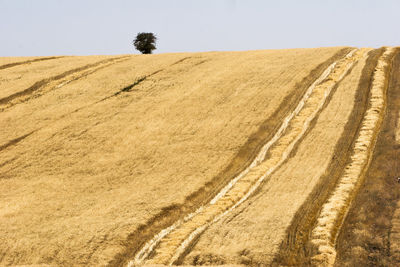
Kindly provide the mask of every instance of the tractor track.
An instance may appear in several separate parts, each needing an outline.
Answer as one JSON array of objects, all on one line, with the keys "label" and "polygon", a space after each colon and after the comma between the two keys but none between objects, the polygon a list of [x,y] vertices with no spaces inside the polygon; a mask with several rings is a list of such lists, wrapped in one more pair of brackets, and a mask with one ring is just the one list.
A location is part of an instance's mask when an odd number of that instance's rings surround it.
[{"label": "tractor track", "polygon": [[63,58],[65,56],[60,56],[56,57],[50,57],[35,59],[19,62],[5,64],[0,66],[0,70],[6,69],[9,68],[16,66],[28,64],[36,62],[48,60],[55,59]]},{"label": "tractor track", "polygon": [[400,175],[400,145],[396,139],[396,125],[399,119],[400,113],[400,48],[397,48],[392,63],[391,71],[387,78],[388,83],[386,111],[381,129],[377,139],[370,166],[366,172],[364,180],[354,200],[351,204],[348,214],[340,230],[337,240],[337,257],[334,266],[398,266],[400,261],[399,252],[399,205],[400,193],[397,179]]},{"label": "tractor track", "polygon": [[311,260],[311,264],[317,266],[333,266],[336,258],[336,248],[335,248],[337,236],[349,210],[351,203],[364,179],[367,170],[371,162],[372,155],[384,116],[386,105],[386,101],[387,77],[393,52],[393,48],[387,48],[379,59],[375,68],[370,92],[368,102],[368,107],[363,116],[362,122],[355,141],[353,145],[349,162],[346,165],[333,191],[323,206],[316,220],[316,224],[311,233],[310,243],[315,247]]},{"label": "tractor track", "polygon": [[[193,57],[187,57],[177,61],[173,63],[167,67],[162,69],[159,69],[136,79],[132,84],[128,85],[112,94],[92,103],[76,109],[70,112],[59,117],[59,120],[69,116],[82,110],[92,107],[105,101],[118,96],[124,93],[129,93],[133,91],[132,89],[145,81],[150,79],[157,74],[167,70],[171,67],[176,65],[183,61]],[[78,136],[82,135],[88,131],[93,127],[104,123],[110,120],[119,114],[120,114],[122,109],[130,104],[134,101],[128,101],[121,106],[118,111],[107,115],[107,118],[102,121],[97,121],[93,124],[83,130]],[[192,68],[191,67],[199,65],[198,63],[194,63],[190,68],[186,68],[186,72]],[[139,98],[141,99],[149,94],[151,91],[147,92]],[[202,61],[203,64],[206,61]]]},{"label": "tractor track", "polygon": [[[75,113],[80,111],[94,106],[119,95],[122,93],[127,93],[131,92],[133,88],[148,79],[161,72],[168,70],[170,67],[175,66],[182,62],[194,57],[186,57],[184,58],[172,63],[165,68],[157,70],[138,78],[131,84],[123,88],[112,94],[97,101],[84,106],[78,108],[72,111],[62,115],[55,120],[58,121],[68,117]],[[108,58],[108,64],[101,64],[102,61],[89,65],[79,68],[80,69],[84,68],[85,72],[79,74],[79,76],[72,79],[65,79],[56,85],[51,85],[53,86],[49,88],[59,88],[73,81],[75,81],[99,70],[107,67],[113,64],[121,62],[125,60],[125,57],[121,57],[122,60],[115,62],[115,60],[121,59],[119,58],[114,58],[114,62]],[[22,135],[11,140],[0,146],[0,152],[5,149],[15,145],[31,135],[54,124],[52,123],[35,129],[26,134]],[[102,124],[118,115],[121,111],[122,108],[132,103],[132,101],[129,101],[120,108],[120,110],[112,114],[108,114],[104,120],[95,122],[94,124],[87,127],[76,137],[78,137],[90,130],[93,127]],[[206,60],[201,60],[190,65],[197,66],[206,62]],[[58,132],[55,132],[51,137],[46,140],[48,140],[56,136]],[[93,69],[88,66],[95,67],[100,65],[100,67]],[[186,71],[188,71],[192,68],[185,68]],[[143,96],[144,98],[149,92]],[[19,157],[15,157],[14,160],[18,158]],[[4,166],[5,165],[0,165],[0,167]]]},{"label": "tractor track", "polygon": [[67,71],[52,77],[41,80],[37,82],[28,88],[10,95],[6,97],[0,99],[0,111],[3,111],[17,104],[26,102],[33,98],[39,97],[47,92],[60,88],[65,85],[72,82],[83,78],[99,70],[110,66],[110,65],[128,60],[129,56],[124,56],[120,57],[116,57],[109,59],[102,60],[98,62],[73,69]]},{"label": "tractor track", "polygon": [[[19,137],[9,141],[6,143],[2,145],[0,145],[0,151],[1,151],[11,146],[15,145],[24,139],[32,134],[36,131],[38,131],[36,130],[34,131],[32,131]],[[2,166],[1,164],[0,167]]]},{"label": "tractor track", "polygon": [[275,112],[264,121],[256,132],[251,135],[247,141],[238,152],[230,164],[209,182],[195,192],[188,196],[183,204],[176,204],[165,207],[157,214],[144,224],[139,227],[129,235],[123,245],[125,249],[114,257],[107,266],[123,266],[138,253],[140,249],[144,246],[146,241],[149,240],[161,230],[171,225],[178,220],[182,219],[189,214],[195,211],[197,207],[205,204],[211,200],[230,180],[244,170],[255,158],[258,152],[265,143],[265,140],[271,139],[273,133],[277,131],[282,121],[291,111],[292,107],[298,103],[308,87],[312,85],[316,78],[320,76],[327,67],[334,62],[344,57],[351,49],[345,47],[330,58],[313,69],[301,82],[297,83],[295,87],[285,98]]},{"label": "tractor track", "polygon": [[383,54],[383,49],[377,49],[369,52],[367,61],[362,71],[357,90],[352,110],[341,137],[335,147],[332,159],[323,176],[322,176],[310,195],[296,213],[293,220],[287,230],[286,238],[282,242],[279,250],[273,262],[273,266],[303,266],[311,264],[310,259],[312,248],[309,242],[310,235],[313,227],[316,223],[316,218],[322,205],[327,199],[330,193],[333,189],[342,172],[349,157],[350,157],[351,147],[355,140],[356,134],[361,124],[362,118],[368,106],[368,96],[372,80],[373,72],[379,58]]},{"label": "tractor track", "polygon": [[393,264],[399,264],[400,262],[400,201],[398,201],[391,222],[391,228],[388,241],[389,243],[389,249]]},{"label": "tractor track", "polygon": [[308,89],[295,109],[285,119],[272,139],[264,145],[252,163],[242,172],[234,178],[207,204],[202,206],[192,213],[159,232],[154,238],[145,244],[128,266],[139,265],[146,263],[159,264],[174,264],[179,263],[182,257],[192,245],[193,241],[209,226],[219,220],[234,209],[252,195],[268,176],[278,168],[288,157],[297,143],[305,134],[311,123],[320,113],[334,86],[345,77],[354,64],[364,54],[363,50],[354,49],[342,59],[332,63]]}]

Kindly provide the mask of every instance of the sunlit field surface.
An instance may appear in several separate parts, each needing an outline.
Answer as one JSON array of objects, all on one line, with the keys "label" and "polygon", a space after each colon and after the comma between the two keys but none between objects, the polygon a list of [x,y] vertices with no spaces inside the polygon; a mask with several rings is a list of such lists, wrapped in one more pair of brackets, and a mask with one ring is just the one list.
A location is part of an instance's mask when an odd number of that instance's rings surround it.
[{"label": "sunlit field surface", "polygon": [[388,266],[400,261],[399,207],[400,145],[400,54],[397,48],[368,49],[364,48],[335,47],[327,48],[195,53],[177,53],[152,55],[21,57],[0,58],[0,265],[99,266],[189,265],[272,266],[298,265],[335,266],[369,265],[371,261]]}]

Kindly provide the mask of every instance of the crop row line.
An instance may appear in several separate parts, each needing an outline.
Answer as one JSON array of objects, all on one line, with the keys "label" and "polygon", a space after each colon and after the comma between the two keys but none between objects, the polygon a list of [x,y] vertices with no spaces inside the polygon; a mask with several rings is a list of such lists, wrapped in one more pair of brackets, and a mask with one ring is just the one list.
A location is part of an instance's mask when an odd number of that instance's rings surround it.
[{"label": "crop row line", "polygon": [[145,244],[128,266],[137,266],[145,263],[158,264],[173,264],[178,262],[198,237],[205,229],[225,216],[242,203],[247,200],[269,175],[285,162],[296,145],[308,130],[311,122],[321,111],[334,86],[346,75],[356,61],[363,56],[365,51],[355,49],[342,59],[331,64],[323,73],[307,90],[305,94],[294,110],[285,118],[281,126],[271,140],[264,145],[253,162],[242,172],[234,178],[207,204],[199,208],[194,212],[161,231],[151,240]]},{"label": "crop row line", "polygon": [[341,177],[336,187],[331,195],[323,206],[316,225],[311,234],[311,243],[317,247],[317,252],[312,259],[313,264],[319,266],[333,266],[336,256],[335,244],[338,232],[346,216],[347,212],[359,186],[362,182],[364,174],[369,165],[376,140],[382,121],[386,100],[386,75],[388,67],[388,62],[393,52],[393,48],[388,48],[383,54],[379,60],[375,69],[369,99],[369,106],[364,115],[358,135],[353,147],[350,163],[347,164]]}]

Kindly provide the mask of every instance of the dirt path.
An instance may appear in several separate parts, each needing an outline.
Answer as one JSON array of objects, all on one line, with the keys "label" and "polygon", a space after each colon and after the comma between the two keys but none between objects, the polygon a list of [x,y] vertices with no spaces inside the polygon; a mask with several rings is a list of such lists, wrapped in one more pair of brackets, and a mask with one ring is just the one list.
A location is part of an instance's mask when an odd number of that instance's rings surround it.
[{"label": "dirt path", "polygon": [[400,102],[400,85],[399,81],[400,67],[400,56],[398,48],[397,52],[393,59],[392,70],[387,75],[388,88],[387,93],[387,105],[384,119],[373,154],[371,163],[365,175],[365,179],[358,192],[352,204],[340,231],[336,245],[337,255],[335,266],[397,266],[396,254],[391,254],[396,245],[390,243],[396,239],[392,239],[391,232],[392,225],[395,226],[392,232],[396,231],[396,213],[397,203],[400,198],[399,187],[396,177],[400,176],[400,166],[399,162],[400,154],[400,146],[395,139],[395,126],[399,116]]},{"label": "dirt path", "polygon": [[[168,228],[164,229],[142,248],[130,265],[140,264],[152,253],[156,255],[147,262],[155,263],[172,264],[180,260],[182,255],[186,253],[186,250],[197,237],[209,226],[219,220],[247,199],[270,174],[283,163],[291,152],[296,143],[301,139],[311,122],[320,111],[336,82],[340,81],[356,61],[363,55],[363,51],[352,51],[346,58],[331,65],[309,89],[295,109],[285,120],[272,139],[265,145],[256,158],[247,169],[237,176],[211,200],[209,204],[201,207],[195,212],[189,215],[181,221],[177,222]],[[267,161],[263,161],[268,152],[268,157]]]}]

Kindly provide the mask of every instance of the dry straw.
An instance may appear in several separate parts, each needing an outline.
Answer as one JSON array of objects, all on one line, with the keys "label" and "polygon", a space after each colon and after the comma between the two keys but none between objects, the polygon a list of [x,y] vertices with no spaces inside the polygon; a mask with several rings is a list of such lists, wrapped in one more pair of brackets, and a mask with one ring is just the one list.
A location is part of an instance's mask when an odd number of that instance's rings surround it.
[{"label": "dry straw", "polygon": [[6,97],[0,99],[0,111],[3,111],[17,104],[25,102],[32,98],[36,98],[46,93],[60,88],[72,82],[85,77],[99,70],[110,66],[114,64],[128,60],[130,58],[127,56],[123,56],[121,57],[114,57],[107,59],[101,60],[95,63],[89,64],[85,66],[70,70],[64,72],[53,77],[47,78],[37,82],[28,88],[22,91],[19,91]]},{"label": "dry straw", "polygon": [[388,66],[388,62],[393,52],[393,48],[388,48],[380,58],[375,69],[369,99],[369,107],[364,115],[361,128],[354,144],[352,155],[350,159],[350,163],[345,167],[344,172],[331,196],[323,206],[315,227],[312,232],[311,242],[317,247],[317,253],[312,259],[313,264],[319,266],[331,266],[334,264],[336,255],[335,244],[338,232],[343,222],[352,200],[362,180],[363,174],[369,164],[377,135],[379,131],[385,107],[386,74]]},{"label": "dry straw", "polygon": [[[290,154],[295,146],[307,131],[312,121],[321,111],[333,88],[348,72],[357,60],[364,56],[365,50],[354,49],[344,58],[330,65],[318,79],[310,86],[301,100],[296,107],[284,120],[281,126],[271,140],[265,144],[253,162],[216,195],[209,203],[201,207],[191,214],[160,232],[142,248],[128,265],[129,267],[146,263],[157,264],[174,264],[183,255],[194,239],[200,235],[207,227],[221,219],[243,202],[260,186],[262,182],[284,162]],[[153,259],[149,259],[150,255],[154,255]]]}]

